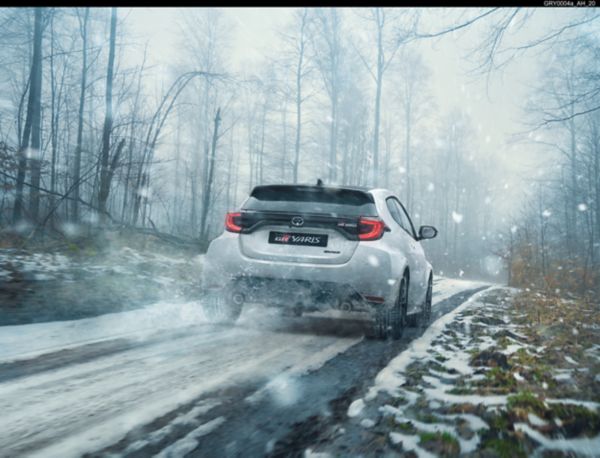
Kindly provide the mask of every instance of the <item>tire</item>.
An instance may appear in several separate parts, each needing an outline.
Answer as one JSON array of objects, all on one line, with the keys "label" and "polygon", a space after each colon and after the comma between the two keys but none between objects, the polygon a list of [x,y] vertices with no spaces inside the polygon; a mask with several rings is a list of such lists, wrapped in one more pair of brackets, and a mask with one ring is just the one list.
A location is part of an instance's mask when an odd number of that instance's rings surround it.
[{"label": "tire", "polygon": [[302,316],[304,311],[302,307],[294,306],[295,307],[290,307],[286,305],[281,305],[279,306],[278,306],[281,310],[282,315],[286,317],[300,317]]},{"label": "tire", "polygon": [[391,335],[394,340],[398,340],[401,339],[405,328],[407,324],[408,292],[409,284],[407,275],[405,275],[401,281],[397,302],[390,312],[391,314],[390,321],[391,331]]},{"label": "tire", "polygon": [[428,288],[426,294],[426,296],[420,316],[419,323],[420,327],[428,327],[431,320],[432,298],[432,279],[430,276],[428,283]]},{"label": "tire", "polygon": [[384,341],[387,337],[389,333],[394,340],[399,340],[402,336],[407,323],[408,286],[408,277],[406,274],[402,279],[400,284],[399,293],[396,302],[391,308],[387,308],[377,311],[373,324],[373,336]]},{"label": "tire", "polygon": [[223,324],[234,324],[241,314],[243,306],[243,297],[239,294],[233,293],[213,292],[209,295],[224,295],[224,297],[219,298],[207,296],[202,303],[203,312],[208,321],[212,323]]},{"label": "tire", "polygon": [[380,340],[384,340],[387,338],[388,330],[388,323],[389,315],[387,310],[378,310],[373,321],[373,326],[372,333],[373,337]]}]

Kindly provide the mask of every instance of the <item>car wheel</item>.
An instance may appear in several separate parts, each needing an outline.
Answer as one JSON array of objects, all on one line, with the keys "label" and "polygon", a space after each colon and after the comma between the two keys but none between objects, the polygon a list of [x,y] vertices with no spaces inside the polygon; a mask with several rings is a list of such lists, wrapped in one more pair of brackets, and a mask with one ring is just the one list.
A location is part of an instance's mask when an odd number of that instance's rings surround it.
[{"label": "car wheel", "polygon": [[432,299],[432,278],[430,277],[428,284],[425,301],[421,313],[419,322],[421,327],[427,327],[429,324],[431,319]]},{"label": "car wheel", "polygon": [[408,278],[405,274],[401,281],[397,302],[394,307],[390,311],[390,319],[391,335],[394,340],[399,340],[402,336],[407,323],[408,293]]},{"label": "car wheel", "polygon": [[389,314],[387,310],[378,310],[375,315],[373,322],[373,331],[372,333],[374,338],[382,340],[386,340],[388,332]]},{"label": "car wheel", "polygon": [[215,291],[206,294],[203,298],[202,303],[203,311],[208,321],[212,323],[228,324],[232,324],[236,322],[240,315],[242,310],[244,299],[242,294],[234,292],[232,293],[226,293],[219,291]]},{"label": "car wheel", "polygon": [[397,299],[395,304],[390,308],[385,308],[377,311],[375,317],[373,324],[373,331],[374,337],[383,340],[387,338],[388,334],[391,334],[392,338],[396,340],[401,338],[407,322],[408,281],[408,277],[404,276],[401,282]]},{"label": "car wheel", "polygon": [[291,306],[282,305],[280,307],[282,311],[281,314],[286,317],[301,317],[304,311],[303,307],[301,306],[297,306],[289,307]]}]

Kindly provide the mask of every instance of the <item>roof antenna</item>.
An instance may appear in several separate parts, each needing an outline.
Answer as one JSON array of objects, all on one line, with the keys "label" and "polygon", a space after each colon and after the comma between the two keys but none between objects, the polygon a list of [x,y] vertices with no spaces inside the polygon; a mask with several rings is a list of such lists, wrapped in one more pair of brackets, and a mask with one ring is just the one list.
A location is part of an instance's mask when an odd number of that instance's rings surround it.
[{"label": "roof antenna", "polygon": [[323,182],[319,177],[317,180],[316,186],[322,187],[323,186]]}]

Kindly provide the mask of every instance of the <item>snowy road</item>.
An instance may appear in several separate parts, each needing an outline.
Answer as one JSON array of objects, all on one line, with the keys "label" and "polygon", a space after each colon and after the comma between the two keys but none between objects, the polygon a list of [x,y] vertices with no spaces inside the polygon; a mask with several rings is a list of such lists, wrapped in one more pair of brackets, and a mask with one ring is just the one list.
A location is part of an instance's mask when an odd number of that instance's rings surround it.
[{"label": "snowy road", "polygon": [[[417,330],[412,331],[400,342],[382,342],[363,340],[365,323],[355,319],[336,320],[329,316],[307,316],[300,318],[284,318],[254,310],[244,314],[236,327],[230,329],[204,324],[193,304],[159,304],[140,310],[76,321],[1,327],[0,333],[0,456],[19,456],[68,457],[91,453],[95,456],[116,455],[207,456],[219,451],[221,456],[250,456],[277,453],[278,447],[294,447],[286,439],[294,423],[316,413],[329,412],[335,416],[335,401],[345,399],[371,378],[415,337]],[[483,286],[479,283],[442,279],[435,284],[434,317],[455,308],[477,289]]]}]

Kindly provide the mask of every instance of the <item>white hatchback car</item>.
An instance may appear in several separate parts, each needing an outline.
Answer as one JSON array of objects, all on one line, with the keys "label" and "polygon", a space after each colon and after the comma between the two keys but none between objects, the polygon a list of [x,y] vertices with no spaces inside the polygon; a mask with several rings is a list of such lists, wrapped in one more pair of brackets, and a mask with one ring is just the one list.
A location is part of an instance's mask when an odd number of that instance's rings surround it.
[{"label": "white hatchback car", "polygon": [[437,236],[437,230],[431,226],[421,226],[417,234],[402,203],[392,192],[382,189],[296,185],[270,185],[255,187],[239,212],[226,214],[225,232],[211,242],[206,255],[202,281],[206,294],[203,306],[208,319],[218,322],[234,322],[240,315],[244,302],[258,302],[288,309],[296,314],[329,308],[367,312],[373,317],[374,333],[381,338],[401,338],[409,314],[419,314],[422,322],[428,322],[431,314],[432,270],[419,241]]}]

